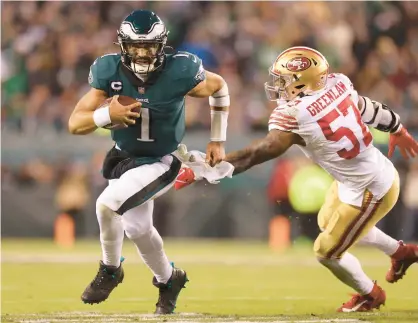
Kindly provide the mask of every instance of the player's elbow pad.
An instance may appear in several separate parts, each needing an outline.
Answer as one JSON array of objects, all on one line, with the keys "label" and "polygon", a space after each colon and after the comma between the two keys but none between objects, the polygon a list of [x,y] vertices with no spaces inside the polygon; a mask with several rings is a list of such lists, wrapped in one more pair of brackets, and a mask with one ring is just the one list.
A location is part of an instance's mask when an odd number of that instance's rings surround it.
[{"label": "player's elbow pad", "polygon": [[363,100],[363,109],[360,111],[363,122],[381,131],[395,133],[401,128],[401,124],[399,115],[393,111],[384,104],[376,101],[373,101],[367,97],[361,96],[359,100]]}]

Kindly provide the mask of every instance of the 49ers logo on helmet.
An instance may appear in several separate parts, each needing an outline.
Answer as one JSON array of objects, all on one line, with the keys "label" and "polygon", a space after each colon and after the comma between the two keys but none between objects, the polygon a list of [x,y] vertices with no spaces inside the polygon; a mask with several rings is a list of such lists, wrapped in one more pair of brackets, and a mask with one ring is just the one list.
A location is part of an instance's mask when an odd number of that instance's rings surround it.
[{"label": "49ers logo on helmet", "polygon": [[289,71],[296,72],[305,70],[311,66],[311,62],[308,58],[304,57],[297,57],[292,59],[287,62],[286,67]]}]

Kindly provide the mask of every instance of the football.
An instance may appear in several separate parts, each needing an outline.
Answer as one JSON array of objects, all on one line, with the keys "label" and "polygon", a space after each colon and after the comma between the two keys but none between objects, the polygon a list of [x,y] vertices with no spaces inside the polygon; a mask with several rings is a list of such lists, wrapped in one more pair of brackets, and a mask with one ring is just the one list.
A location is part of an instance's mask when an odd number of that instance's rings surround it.
[{"label": "football", "polygon": [[[120,95],[119,94],[118,101],[122,106],[127,106],[137,102],[138,101],[134,98],[128,96]],[[107,125],[102,128],[113,130],[123,129],[126,127],[122,124],[111,123]],[[109,97],[98,107],[101,108],[105,107],[109,105],[113,97]],[[138,107],[131,110],[139,113],[142,107]]]}]

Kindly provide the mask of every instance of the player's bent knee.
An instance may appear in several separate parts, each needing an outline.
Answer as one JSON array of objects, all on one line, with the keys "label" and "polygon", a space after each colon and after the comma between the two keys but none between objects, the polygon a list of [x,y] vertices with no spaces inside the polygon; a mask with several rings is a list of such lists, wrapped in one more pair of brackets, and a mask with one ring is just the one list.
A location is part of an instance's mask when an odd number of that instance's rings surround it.
[{"label": "player's bent knee", "polygon": [[149,234],[150,229],[149,228],[144,230],[143,228],[134,227],[132,226],[127,226],[129,227],[124,226],[125,233],[128,238],[133,241],[134,240],[142,239],[142,237],[147,237],[151,234]]},{"label": "player's bent knee", "polygon": [[318,259],[322,259],[327,258],[328,248],[327,250],[326,244],[327,246],[326,239],[326,235],[323,231],[317,238],[314,243],[314,245],[313,249],[315,254]]},{"label": "player's bent knee", "polygon": [[328,232],[324,231],[319,235],[315,241],[313,250],[315,254],[318,259],[340,259],[347,250],[342,248],[341,240],[334,237]]},{"label": "player's bent knee", "polygon": [[105,212],[109,209],[113,211],[114,212],[116,212],[117,208],[117,204],[115,198],[112,197],[113,194],[107,194],[105,193],[109,193],[105,190],[98,198],[96,202],[96,212]]},{"label": "player's bent knee", "polygon": [[104,216],[110,214],[110,210],[111,211],[109,207],[102,203],[102,201],[98,199],[96,202],[96,212],[99,217],[99,215]]},{"label": "player's bent knee", "polygon": [[99,216],[113,216],[114,212],[114,211],[109,208],[102,200],[98,199],[96,202],[96,214]]},{"label": "player's bent knee", "polygon": [[[134,241],[136,245],[140,248],[141,252],[144,253],[149,252],[155,250],[161,250],[163,247],[163,241],[161,237],[157,231],[153,226],[152,228],[148,230],[145,232],[140,232],[138,235],[138,232],[126,231],[125,232],[127,236],[130,240]],[[132,234],[135,233],[135,235]]]}]

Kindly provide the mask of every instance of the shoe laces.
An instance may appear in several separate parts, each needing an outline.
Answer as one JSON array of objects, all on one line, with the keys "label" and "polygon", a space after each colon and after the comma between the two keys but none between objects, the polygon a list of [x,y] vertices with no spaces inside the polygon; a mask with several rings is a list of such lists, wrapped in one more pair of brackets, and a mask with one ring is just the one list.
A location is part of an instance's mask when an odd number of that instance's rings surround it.
[{"label": "shoe laces", "polygon": [[[108,274],[106,268],[100,268],[97,273],[91,284],[91,285],[100,286],[103,281]],[[113,273],[112,278],[116,277],[115,276]]]}]

